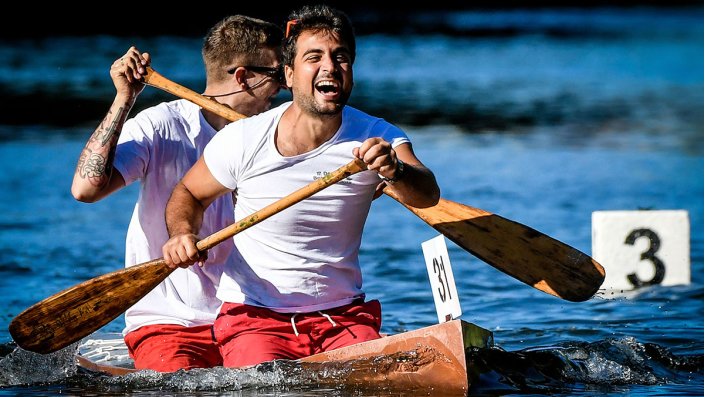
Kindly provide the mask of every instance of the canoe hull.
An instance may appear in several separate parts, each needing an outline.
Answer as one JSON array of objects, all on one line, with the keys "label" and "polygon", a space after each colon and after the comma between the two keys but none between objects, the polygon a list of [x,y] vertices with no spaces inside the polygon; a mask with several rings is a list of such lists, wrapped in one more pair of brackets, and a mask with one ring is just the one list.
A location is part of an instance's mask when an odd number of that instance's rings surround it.
[{"label": "canoe hull", "polygon": [[468,371],[465,350],[471,347],[483,348],[493,346],[493,336],[491,332],[475,325],[461,320],[454,320],[448,322],[390,336],[310,356],[299,360],[302,364],[313,363],[324,363],[330,366],[334,365],[338,368],[344,365],[351,369],[344,382],[348,386],[359,388],[369,388],[371,384],[376,388],[408,390],[427,389],[466,392],[472,379],[468,379]]},{"label": "canoe hull", "polygon": [[[465,350],[472,347],[483,348],[492,346],[494,342],[492,332],[462,320],[453,320],[448,322],[418,329],[317,354],[298,360],[304,370],[321,375],[313,381],[322,386],[343,386],[358,389],[412,390],[440,390],[451,395],[461,395],[466,393],[472,381],[471,377],[474,371],[469,371]],[[99,362],[82,355],[79,350],[77,357],[77,365],[86,370],[117,376],[137,371],[124,365],[111,365],[109,361]],[[323,374],[335,373],[343,376],[330,377]]]}]

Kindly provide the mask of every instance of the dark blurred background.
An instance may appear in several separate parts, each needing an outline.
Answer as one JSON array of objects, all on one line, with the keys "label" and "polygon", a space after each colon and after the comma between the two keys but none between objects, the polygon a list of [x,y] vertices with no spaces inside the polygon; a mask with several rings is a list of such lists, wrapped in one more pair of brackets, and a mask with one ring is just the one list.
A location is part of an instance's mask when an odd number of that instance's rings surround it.
[{"label": "dark blurred background", "polygon": [[[693,75],[693,68],[702,70],[702,3],[681,0],[603,1],[501,1],[437,1],[399,7],[385,1],[327,1],[350,15],[359,37],[358,52],[365,52],[356,63],[356,85],[350,104],[399,124],[423,126],[434,124],[454,125],[467,132],[519,130],[543,125],[580,124],[580,130],[603,130],[605,125],[625,124],[633,128],[652,128],[651,120],[674,119],[699,140],[702,134],[702,74]],[[310,1],[273,2],[192,2],[187,7],[152,3],[96,3],[88,8],[64,2],[40,6],[30,2],[12,5],[15,10],[0,17],[0,139],[18,135],[13,126],[29,124],[92,128],[104,115],[115,93],[108,74],[110,64],[132,44],[153,54],[153,66],[169,79],[200,92],[204,79],[200,52],[201,40],[209,28],[225,16],[240,13],[265,19],[284,26],[289,12]],[[173,96],[156,89],[145,89],[133,112]],[[288,100],[288,93],[281,93],[279,101]]]},{"label": "dark blurred background", "polygon": [[[443,23],[442,17],[447,11],[555,8],[587,9],[601,7],[625,8],[702,6],[702,2],[691,0],[677,0],[557,1],[538,0],[534,1],[485,0],[465,1],[432,1],[406,2],[403,7],[394,2],[359,0],[355,1],[305,1],[269,2],[258,1],[230,3],[221,1],[197,3],[186,3],[188,7],[178,6],[174,3],[165,5],[160,2],[141,2],[95,3],[90,7],[75,5],[65,2],[57,2],[44,5],[28,2],[14,3],[12,12],[6,10],[0,18],[0,37],[7,39],[64,35],[108,34],[121,36],[160,35],[203,36],[209,27],[228,14],[246,14],[284,25],[289,12],[305,4],[326,3],[346,12],[352,18],[358,34],[402,33],[462,33]],[[416,18],[419,14],[428,15],[435,12],[438,18],[422,21]]]}]

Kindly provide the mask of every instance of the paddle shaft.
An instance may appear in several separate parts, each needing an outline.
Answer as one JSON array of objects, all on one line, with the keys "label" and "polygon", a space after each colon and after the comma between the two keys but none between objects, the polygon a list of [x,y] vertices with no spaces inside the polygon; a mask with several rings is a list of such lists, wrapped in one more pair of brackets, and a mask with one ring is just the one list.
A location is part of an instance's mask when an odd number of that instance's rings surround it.
[{"label": "paddle shaft", "polygon": [[[44,354],[54,352],[75,342],[97,330],[121,314],[169,276],[174,269],[168,267],[162,258],[123,269],[86,281],[52,296],[28,308],[12,320],[9,327],[10,333],[19,346],[26,350]],[[355,159],[346,165],[320,178],[289,195],[267,206],[247,217],[197,242],[198,250],[207,250],[246,229],[344,179],[367,168],[362,160]]]},{"label": "paddle shaft", "polygon": [[[577,302],[587,300],[597,292],[605,277],[604,268],[592,258],[579,251],[532,228],[480,209],[442,199],[436,206],[425,208],[419,208],[403,205],[431,226],[464,249],[501,271],[539,290],[563,299]],[[183,87],[165,78],[149,67],[145,83],[190,101],[226,119],[233,121],[246,117],[226,106]],[[383,192],[402,203],[388,186]]]},{"label": "paddle shaft", "polygon": [[144,79],[145,84],[155,87],[170,93],[180,98],[188,100],[207,110],[220,116],[230,121],[234,121],[245,118],[246,116],[237,112],[231,108],[212,99],[199,94],[168,79],[163,76],[150,67],[146,67],[147,73]]}]

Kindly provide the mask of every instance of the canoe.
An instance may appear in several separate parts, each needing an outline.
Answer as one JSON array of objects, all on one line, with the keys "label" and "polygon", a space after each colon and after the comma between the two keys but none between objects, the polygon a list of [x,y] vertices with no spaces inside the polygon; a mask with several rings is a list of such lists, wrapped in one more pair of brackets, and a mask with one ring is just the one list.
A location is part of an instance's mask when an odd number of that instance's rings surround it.
[{"label": "canoe", "polygon": [[[320,378],[315,381],[321,386],[343,386],[362,389],[409,390],[441,390],[450,394],[463,394],[467,392],[472,381],[474,374],[466,359],[466,349],[491,347],[494,342],[492,333],[476,325],[458,319],[378,339],[314,355],[297,360],[303,370],[331,373],[345,374],[334,379]],[[86,370],[112,375],[124,375],[135,371],[121,337],[104,339],[88,338],[78,346],[77,365]]]}]

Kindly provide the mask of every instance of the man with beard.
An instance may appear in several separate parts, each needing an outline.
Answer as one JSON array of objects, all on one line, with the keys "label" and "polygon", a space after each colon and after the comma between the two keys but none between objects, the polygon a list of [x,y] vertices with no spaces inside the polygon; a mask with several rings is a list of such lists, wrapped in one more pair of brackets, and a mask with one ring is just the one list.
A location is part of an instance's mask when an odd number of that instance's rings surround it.
[{"label": "man with beard", "polygon": [[275,359],[293,359],[378,338],[381,324],[381,308],[378,300],[365,300],[358,255],[364,223],[376,193],[385,186],[390,186],[404,203],[418,207],[433,206],[439,201],[440,192],[433,173],[418,160],[406,134],[394,125],[346,105],[353,86],[353,63],[355,59],[355,39],[352,25],[345,14],[328,6],[304,6],[290,15],[282,52],[286,83],[292,89],[293,100],[265,113],[228,125],[207,146],[203,155],[175,188],[166,209],[166,222],[171,238],[163,247],[163,255],[169,267],[188,266],[203,257],[196,247],[203,211],[218,197],[236,190],[237,198],[236,219],[241,219],[358,157],[367,164],[367,168],[235,236],[234,260],[225,268],[217,295],[224,303],[214,325],[215,336],[227,367],[251,365]]}]

